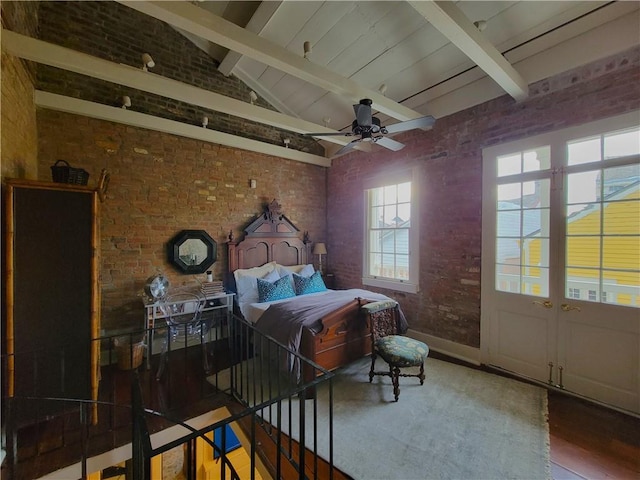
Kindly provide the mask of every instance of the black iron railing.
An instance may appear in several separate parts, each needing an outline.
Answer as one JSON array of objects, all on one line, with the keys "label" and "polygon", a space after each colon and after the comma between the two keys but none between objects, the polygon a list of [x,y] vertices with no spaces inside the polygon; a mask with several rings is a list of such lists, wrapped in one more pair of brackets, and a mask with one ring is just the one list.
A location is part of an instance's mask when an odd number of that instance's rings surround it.
[{"label": "black iron railing", "polygon": [[[76,478],[86,478],[98,468],[105,472],[114,465],[100,463],[101,453],[118,451],[123,464],[128,478],[143,479],[151,477],[151,458],[184,445],[184,472],[188,479],[196,478],[196,467],[217,469],[221,478],[238,478],[235,464],[227,454],[229,425],[242,434],[239,448],[245,451],[252,478],[262,472],[277,478],[328,478],[318,467],[322,463],[330,479],[333,475],[332,374],[300,356],[236,317],[219,320],[204,340],[206,349],[186,343],[169,345],[166,370],[160,379],[155,379],[161,355],[152,356],[149,371],[144,360],[140,362],[138,348],[144,348],[149,332],[138,331],[95,339],[101,346],[100,385],[99,399],[92,399],[90,389],[80,387],[81,398],[67,398],[69,362],[64,349],[39,349],[3,357],[3,367],[15,364],[13,396],[4,396],[3,421],[5,458],[1,478],[13,479],[36,478],[58,469],[67,469]],[[214,453],[217,460],[206,467],[195,453],[199,442],[204,442]],[[193,426],[189,418],[207,418],[206,413],[222,407],[228,408],[224,415]],[[302,383],[297,374],[305,364],[317,373],[313,380]],[[158,441],[168,429],[177,426],[182,429],[168,440]],[[210,355],[212,372],[203,372],[202,355]],[[319,408],[328,411],[329,422],[317,422]],[[155,337],[161,340],[167,331],[158,324]],[[54,389],[44,378],[61,378]],[[121,453],[122,447],[130,444],[129,455]],[[90,378],[81,378],[77,383],[91,383]],[[326,394],[316,395],[321,387]]]}]

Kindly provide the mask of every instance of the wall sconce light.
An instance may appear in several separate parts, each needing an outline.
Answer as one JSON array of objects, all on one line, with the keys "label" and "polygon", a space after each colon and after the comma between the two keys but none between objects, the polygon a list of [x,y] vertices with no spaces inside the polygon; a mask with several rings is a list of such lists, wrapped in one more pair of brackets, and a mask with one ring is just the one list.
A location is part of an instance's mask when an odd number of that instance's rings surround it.
[{"label": "wall sconce light", "polygon": [[379,88],[379,92],[383,95],[386,95],[387,88],[388,88],[386,84],[382,83]]},{"label": "wall sconce light", "polygon": [[148,71],[148,68],[152,68],[156,65],[149,53],[145,53],[143,54],[142,55],[142,60],[143,64],[142,69],[144,71]]},{"label": "wall sconce light", "polygon": [[250,179],[250,187],[251,189],[255,189],[257,186],[257,181],[254,179]]},{"label": "wall sconce light", "polygon": [[309,41],[305,41],[303,45],[304,53],[304,58],[307,60],[312,51],[312,47],[310,42]]},{"label": "wall sconce light", "polygon": [[249,95],[250,97],[250,101],[252,105],[254,105],[258,98],[258,97],[255,91],[251,90]]},{"label": "wall sconce light", "polygon": [[207,116],[203,116],[202,119],[202,127],[205,128],[206,128],[209,122],[209,120]]},{"label": "wall sconce light", "polygon": [[318,255],[319,259],[318,264],[318,270],[322,276],[323,271],[322,264],[322,255],[326,255],[327,253],[326,246],[323,242],[319,242],[314,245],[313,253],[314,255]]},{"label": "wall sconce light", "polygon": [[322,122],[323,120],[323,125],[326,127],[328,127],[331,122],[331,117],[323,117]]},{"label": "wall sconce light", "polygon": [[129,96],[122,96],[121,101],[121,105],[123,109],[128,109],[126,108],[131,107],[131,100]]},{"label": "wall sconce light", "polygon": [[285,146],[285,148],[289,148],[289,145],[291,140],[289,138],[285,138],[284,137],[283,142]]}]

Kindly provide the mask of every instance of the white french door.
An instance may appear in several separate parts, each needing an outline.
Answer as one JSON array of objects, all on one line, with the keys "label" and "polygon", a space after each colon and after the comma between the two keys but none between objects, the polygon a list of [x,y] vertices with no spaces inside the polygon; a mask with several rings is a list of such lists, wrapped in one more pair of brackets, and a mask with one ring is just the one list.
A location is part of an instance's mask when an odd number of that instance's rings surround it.
[{"label": "white french door", "polygon": [[483,217],[481,346],[483,362],[640,414],[640,115],[635,113],[490,148],[483,150]]}]

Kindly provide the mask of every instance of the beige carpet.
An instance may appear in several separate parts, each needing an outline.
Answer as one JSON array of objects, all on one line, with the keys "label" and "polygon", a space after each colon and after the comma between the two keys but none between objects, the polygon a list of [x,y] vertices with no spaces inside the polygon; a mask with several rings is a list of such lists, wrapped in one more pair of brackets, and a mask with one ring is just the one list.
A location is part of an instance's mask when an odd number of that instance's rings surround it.
[{"label": "beige carpet", "polygon": [[[371,384],[368,379],[370,359],[364,358],[338,371],[333,381],[334,419],[334,464],[357,480],[470,479],[550,479],[549,437],[547,419],[547,394],[545,389],[492,374],[429,358],[425,365],[426,383],[421,387],[417,378],[401,378],[399,402],[395,403],[389,377],[376,377]],[[306,400],[306,446],[317,444],[317,452],[328,459],[328,388],[322,385],[318,393],[318,428],[314,429],[311,423],[314,402]],[[299,401],[292,401],[292,418],[298,418]],[[299,438],[298,429],[294,419],[292,436]],[[283,417],[283,430],[288,431],[286,413]],[[288,412],[286,401],[282,411]]]}]

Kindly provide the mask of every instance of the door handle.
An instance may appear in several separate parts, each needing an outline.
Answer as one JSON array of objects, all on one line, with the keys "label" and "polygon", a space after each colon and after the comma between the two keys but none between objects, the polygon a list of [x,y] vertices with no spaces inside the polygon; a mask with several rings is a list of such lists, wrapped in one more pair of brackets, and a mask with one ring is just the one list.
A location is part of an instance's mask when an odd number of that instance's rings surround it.
[{"label": "door handle", "polygon": [[540,305],[548,309],[553,308],[553,303],[549,300],[547,300],[542,302],[538,301],[534,301],[532,302],[533,304]]},{"label": "door handle", "polygon": [[561,307],[562,311],[567,312],[572,310],[581,311],[581,307],[571,305],[564,303],[560,305],[562,306]]}]

